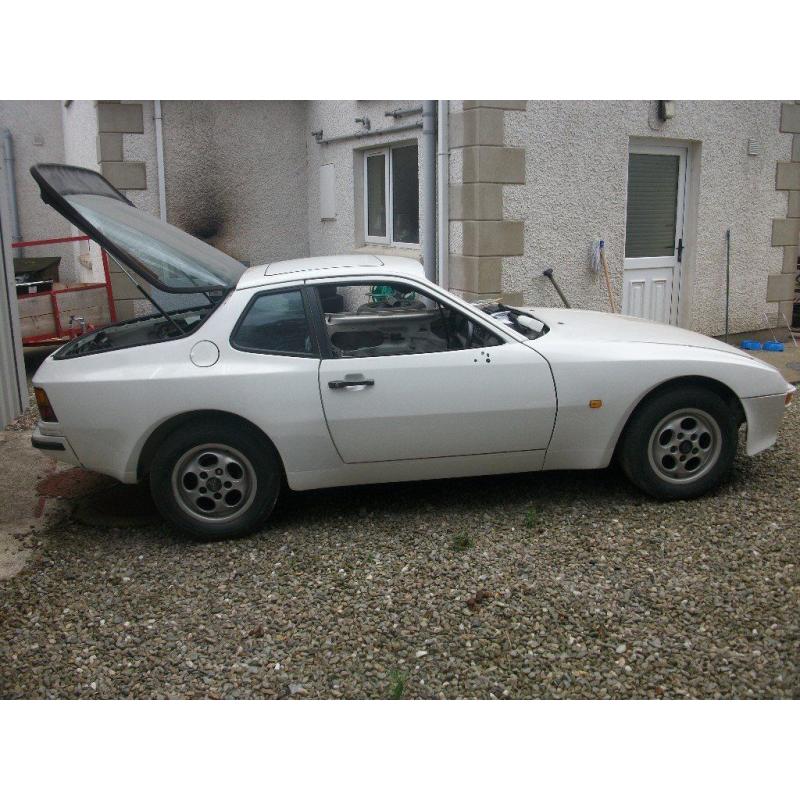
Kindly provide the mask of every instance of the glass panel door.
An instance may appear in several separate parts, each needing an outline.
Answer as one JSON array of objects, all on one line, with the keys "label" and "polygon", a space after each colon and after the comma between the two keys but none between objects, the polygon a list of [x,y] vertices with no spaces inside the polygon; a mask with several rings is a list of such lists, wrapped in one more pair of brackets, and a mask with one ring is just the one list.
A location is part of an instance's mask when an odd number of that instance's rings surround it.
[{"label": "glass panel door", "polygon": [[685,248],[683,239],[687,152],[686,148],[653,144],[631,144],[629,153],[624,264],[623,313],[642,317],[650,320],[675,324],[678,318],[682,261]]}]

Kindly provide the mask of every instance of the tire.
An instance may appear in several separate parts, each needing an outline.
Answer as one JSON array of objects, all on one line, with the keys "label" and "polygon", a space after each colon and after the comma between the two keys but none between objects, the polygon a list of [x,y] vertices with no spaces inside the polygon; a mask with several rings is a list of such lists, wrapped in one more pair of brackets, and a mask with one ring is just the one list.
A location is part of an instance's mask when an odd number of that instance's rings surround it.
[{"label": "tire", "polygon": [[278,455],[269,443],[254,436],[247,428],[227,422],[200,424],[178,429],[165,439],[158,449],[151,464],[150,477],[151,494],[158,509],[170,524],[183,534],[200,541],[211,541],[242,537],[254,532],[263,524],[273,510],[281,490],[283,474]]},{"label": "tire", "polygon": [[735,458],[738,442],[739,417],[726,401],[713,391],[700,387],[681,387],[668,390],[645,401],[634,413],[626,428],[621,444],[620,457],[621,466],[631,482],[652,497],[665,500],[691,499],[704,494],[718,485],[729,475]]}]

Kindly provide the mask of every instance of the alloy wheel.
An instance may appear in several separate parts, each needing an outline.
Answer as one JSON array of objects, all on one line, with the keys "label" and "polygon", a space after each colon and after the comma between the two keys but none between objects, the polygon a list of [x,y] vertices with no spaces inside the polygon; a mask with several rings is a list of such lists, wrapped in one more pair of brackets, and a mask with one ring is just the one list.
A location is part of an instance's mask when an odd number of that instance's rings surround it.
[{"label": "alloy wheel", "polygon": [[685,408],[669,413],[654,428],[648,444],[648,457],[651,466],[661,479],[674,483],[684,483],[693,482],[712,469],[719,458],[722,448],[722,436],[719,426],[713,417],[705,411],[695,408]]},{"label": "alloy wheel", "polygon": [[257,480],[255,471],[250,461],[238,450],[226,444],[211,443],[194,447],[179,458],[172,471],[172,486],[175,499],[183,511],[196,519],[206,522],[229,522],[245,513],[252,504],[257,492]]}]

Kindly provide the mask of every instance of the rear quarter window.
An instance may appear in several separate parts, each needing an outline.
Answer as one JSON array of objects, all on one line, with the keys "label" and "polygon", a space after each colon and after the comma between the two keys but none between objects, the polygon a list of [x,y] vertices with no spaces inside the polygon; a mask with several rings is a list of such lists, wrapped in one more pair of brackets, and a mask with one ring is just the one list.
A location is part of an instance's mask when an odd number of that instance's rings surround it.
[{"label": "rear quarter window", "polygon": [[237,324],[231,337],[231,343],[235,348],[246,351],[286,355],[309,356],[317,356],[318,352],[302,293],[299,289],[265,293],[256,296],[248,305]]}]

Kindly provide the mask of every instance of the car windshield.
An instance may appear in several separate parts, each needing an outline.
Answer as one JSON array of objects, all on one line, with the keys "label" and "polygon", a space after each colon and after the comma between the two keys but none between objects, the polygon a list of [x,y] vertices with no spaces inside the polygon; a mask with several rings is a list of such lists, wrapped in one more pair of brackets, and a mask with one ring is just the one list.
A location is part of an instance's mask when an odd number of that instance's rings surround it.
[{"label": "car windshield", "polygon": [[43,190],[43,196],[74,224],[109,250],[117,259],[160,290],[168,292],[181,292],[228,290],[234,288],[245,269],[242,264],[224,253],[177,228],[135,207],[100,174],[89,170],[65,165],[45,164],[34,167],[31,172]]}]

